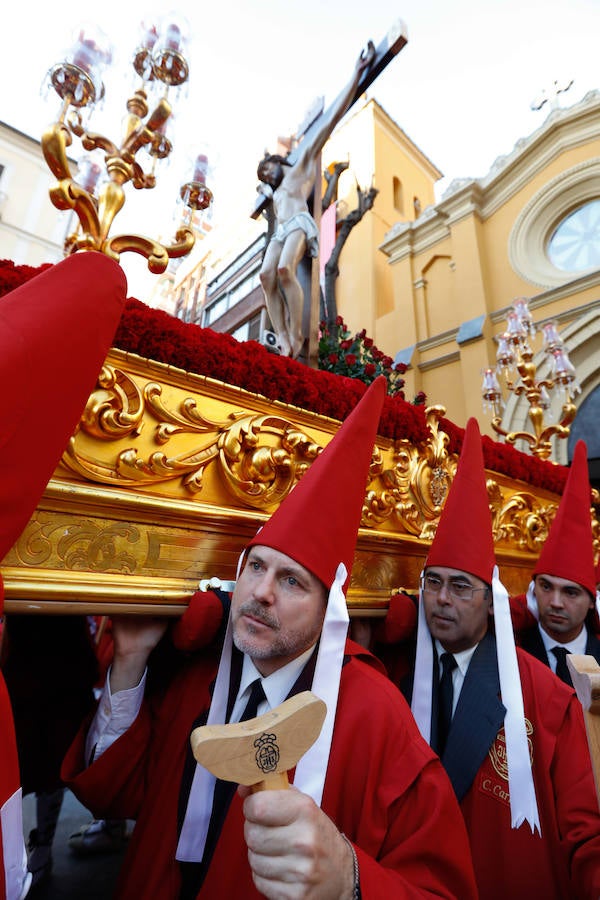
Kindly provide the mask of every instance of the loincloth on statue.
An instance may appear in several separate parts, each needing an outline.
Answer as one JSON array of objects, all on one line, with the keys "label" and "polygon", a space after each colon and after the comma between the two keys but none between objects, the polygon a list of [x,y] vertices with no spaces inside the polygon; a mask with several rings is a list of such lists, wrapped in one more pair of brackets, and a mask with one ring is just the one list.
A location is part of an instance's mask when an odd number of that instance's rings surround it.
[{"label": "loincloth on statue", "polygon": [[285,223],[278,224],[271,239],[283,243],[291,232],[298,230],[302,230],[306,236],[307,250],[307,254],[312,257],[317,257],[319,248],[319,232],[316,223],[310,214],[304,210],[290,217]]}]

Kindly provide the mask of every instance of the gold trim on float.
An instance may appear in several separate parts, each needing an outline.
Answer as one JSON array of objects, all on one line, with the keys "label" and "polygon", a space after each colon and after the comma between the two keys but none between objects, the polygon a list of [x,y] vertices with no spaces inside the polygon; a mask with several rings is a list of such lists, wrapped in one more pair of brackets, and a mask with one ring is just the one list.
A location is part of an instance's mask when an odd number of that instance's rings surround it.
[{"label": "gold trim on float", "polygon": [[[30,522],[2,563],[7,610],[35,611],[134,612],[179,615],[201,580],[213,577],[234,581],[239,555],[260,526],[291,491],[338,429],[338,421],[116,349],[109,354],[74,435]],[[430,439],[417,445],[408,440],[379,439],[374,449],[348,598],[349,607],[355,615],[382,615],[392,591],[400,585],[415,587],[456,469],[457,458],[447,452],[448,436],[438,427],[445,408],[435,405],[426,411]],[[487,485],[497,557],[508,590],[524,591],[558,505],[558,496],[494,473],[488,473]],[[593,517],[594,537],[598,546],[599,524]]]}]

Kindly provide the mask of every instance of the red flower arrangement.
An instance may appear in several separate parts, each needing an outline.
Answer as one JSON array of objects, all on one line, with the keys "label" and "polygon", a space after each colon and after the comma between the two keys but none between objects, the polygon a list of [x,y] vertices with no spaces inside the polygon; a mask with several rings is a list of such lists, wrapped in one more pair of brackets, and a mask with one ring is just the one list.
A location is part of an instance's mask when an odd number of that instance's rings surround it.
[{"label": "red flower arrangement", "polygon": [[33,267],[25,265],[16,265],[10,260],[0,260],[0,297],[19,286],[32,277],[40,273],[49,268],[51,264],[45,264],[38,267]]},{"label": "red flower arrangement", "polygon": [[[366,389],[365,381],[324,370],[314,370],[296,361],[274,355],[256,342],[239,342],[229,335],[185,323],[163,311],[154,309],[134,298],[129,297],[115,337],[114,347],[198,374],[207,376],[310,411],[340,420],[345,419]],[[483,448],[486,468],[559,494],[563,491],[568,470],[520,452],[508,445],[497,443],[484,435]],[[397,393],[386,397],[378,431],[381,436],[396,440],[404,438],[414,443],[424,442],[430,437],[424,410],[425,396],[420,392],[412,405],[404,400],[399,389]],[[48,267],[16,266],[11,260],[0,260],[0,297],[27,281]],[[449,436],[449,452],[460,452],[464,431],[445,418],[439,425]],[[375,378],[378,372],[366,367],[385,360],[366,360],[363,367],[365,380]],[[374,346],[362,332],[360,340],[368,351]]]},{"label": "red flower arrangement", "polygon": [[[319,345],[319,369],[359,379],[368,385],[382,374],[386,378],[388,395],[405,398],[403,389],[405,382],[402,377],[407,367],[403,364],[394,365],[393,360],[376,347],[372,339],[367,337],[365,329],[352,336],[346,324],[341,316],[337,316],[334,325],[330,328],[325,321],[320,322]],[[414,399],[412,404],[423,405],[426,398],[421,390]]]},{"label": "red flower arrangement", "polygon": [[[135,299],[129,298],[114,340],[115,347],[179,367],[187,371],[208,376],[262,395],[327,416],[342,420],[349,414],[367,387],[361,380],[310,368],[295,360],[276,356],[255,341],[239,342],[229,335],[185,323],[163,311],[153,309]],[[380,434],[393,439],[404,437],[415,442],[427,440],[428,432],[423,409],[412,406],[399,397],[387,396],[380,425]]]},{"label": "red flower arrangement", "polygon": [[[488,435],[482,435],[482,446],[485,464],[487,469],[510,476],[515,479],[524,481],[533,486],[537,486],[558,494],[562,494],[568,474],[568,469],[519,451],[510,445],[492,440]],[[453,424],[450,420],[443,418],[440,422],[440,428],[449,435],[448,449],[450,453],[459,455],[464,435],[464,430]]]}]

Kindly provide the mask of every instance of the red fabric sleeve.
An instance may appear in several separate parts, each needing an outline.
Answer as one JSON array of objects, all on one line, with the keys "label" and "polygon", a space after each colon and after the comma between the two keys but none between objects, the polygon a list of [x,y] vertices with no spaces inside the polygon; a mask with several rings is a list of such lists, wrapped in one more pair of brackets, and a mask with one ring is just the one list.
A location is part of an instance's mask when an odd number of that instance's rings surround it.
[{"label": "red fabric sleeve", "polygon": [[417,622],[417,604],[413,598],[403,592],[391,596],[386,617],[376,626],[374,636],[376,641],[385,644],[392,644],[412,639],[416,634]]},{"label": "red fabric sleeve", "polygon": [[222,601],[213,591],[197,591],[191,598],[188,607],[181,617],[175,624],[172,631],[172,639],[174,646],[181,650],[190,651],[207,647],[215,638],[227,614]]}]

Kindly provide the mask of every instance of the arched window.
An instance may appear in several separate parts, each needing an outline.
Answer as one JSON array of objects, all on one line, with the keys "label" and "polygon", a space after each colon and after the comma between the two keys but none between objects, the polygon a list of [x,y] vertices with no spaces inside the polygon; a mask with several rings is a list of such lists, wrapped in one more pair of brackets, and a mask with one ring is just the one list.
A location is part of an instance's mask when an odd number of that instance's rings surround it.
[{"label": "arched window", "polygon": [[393,201],[395,210],[402,215],[404,214],[403,191],[402,182],[398,177],[394,176],[393,179]]}]

